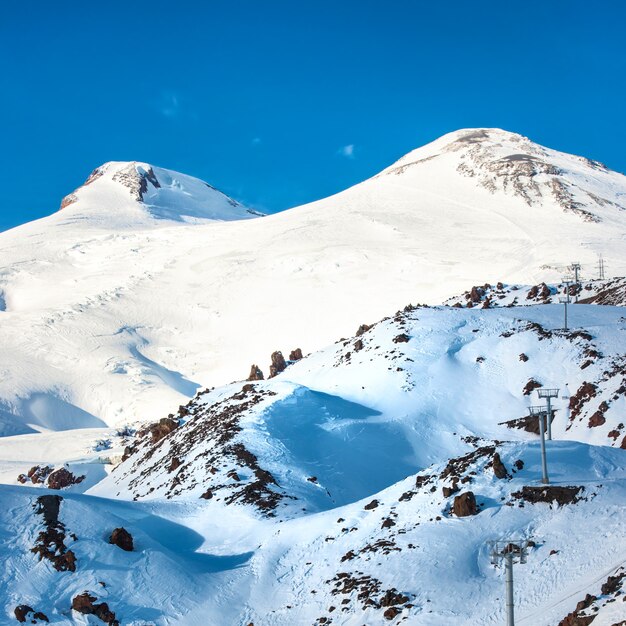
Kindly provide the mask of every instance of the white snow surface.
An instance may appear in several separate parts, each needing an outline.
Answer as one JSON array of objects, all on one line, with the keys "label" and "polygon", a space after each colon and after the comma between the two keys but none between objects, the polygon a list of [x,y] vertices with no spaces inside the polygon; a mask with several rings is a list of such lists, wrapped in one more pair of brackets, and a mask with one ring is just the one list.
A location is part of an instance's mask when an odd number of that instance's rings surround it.
[{"label": "white snow surface", "polygon": [[[622,420],[626,409],[626,319],[624,307],[573,305],[570,332],[560,331],[561,305],[496,308],[412,307],[294,363],[277,376],[244,389],[242,382],[202,391],[180,411],[181,425],[154,445],[147,434],[126,440],[137,449],[113,470],[101,464],[97,474],[94,440],[107,436],[113,440],[112,455],[122,446],[115,431],[100,429],[27,435],[0,439],[0,500],[1,594],[7,621],[16,605],[25,603],[45,613],[53,624],[85,624],[69,607],[74,596],[86,590],[109,605],[123,626],[224,626],[359,625],[410,624],[429,626],[501,624],[505,619],[503,571],[490,565],[488,540],[509,538],[534,540],[526,565],[515,565],[515,597],[518,624],[554,626],[589,592],[599,597],[596,624],[609,626],[626,617],[625,595],[602,595],[599,587],[626,565],[626,536],[623,525],[626,497],[626,452],[618,447],[626,436]],[[87,473],[88,481],[62,491],[60,518],[77,561],[76,572],[59,572],[30,552],[42,524],[32,505],[47,489],[16,485],[9,471],[24,471],[25,457],[37,462],[67,462],[73,471]],[[501,424],[526,415],[529,405],[540,404],[536,392],[524,396],[523,389],[531,378],[544,386],[561,388],[552,429],[554,440],[547,444],[551,485],[581,487],[581,501],[564,505],[524,502],[514,495],[525,487],[541,487],[540,445],[536,435]],[[460,491],[473,491],[480,509],[476,516],[459,517],[449,514],[453,498],[443,496],[442,487],[453,485],[449,466],[461,480]],[[136,549],[130,554],[107,542],[112,529],[122,526],[132,533]],[[391,620],[380,603],[390,589],[407,597]],[[586,382],[597,388],[574,415],[570,400]],[[243,497],[266,472],[272,477],[260,499]],[[491,463],[496,449],[510,475],[497,480]],[[258,506],[270,492],[280,496],[275,507]],[[588,424],[604,401],[604,424]],[[169,412],[165,404],[155,420]],[[237,445],[248,454],[234,454]]]},{"label": "white snow surface", "polygon": [[374,320],[410,302],[439,303],[473,285],[499,281],[531,285],[543,280],[558,280],[565,265],[576,259],[589,274],[601,251],[612,275],[626,274],[625,212],[626,177],[585,159],[545,149],[520,136],[496,129],[459,130],[407,155],[379,175],[330,198],[259,219],[243,207],[199,180],[142,163],[109,163],[97,169],[86,184],[71,195],[67,206],[53,215],[0,234],[0,431],[4,434],[104,426],[149,419],[163,412],[161,407],[185,402],[199,387],[221,384],[246,376],[251,363],[258,363],[266,373],[270,353],[277,349],[312,351],[353,332],[355,322]]}]

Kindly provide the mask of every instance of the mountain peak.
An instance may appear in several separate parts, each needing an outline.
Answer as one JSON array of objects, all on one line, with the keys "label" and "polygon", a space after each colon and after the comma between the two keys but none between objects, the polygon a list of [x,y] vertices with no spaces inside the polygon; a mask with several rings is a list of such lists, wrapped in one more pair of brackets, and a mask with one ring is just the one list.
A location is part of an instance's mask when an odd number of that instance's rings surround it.
[{"label": "mountain peak", "polygon": [[94,169],[84,183],[73,192],[62,199],[60,210],[75,212],[88,212],[90,216],[104,213],[111,217],[112,209],[115,214],[125,213],[127,217],[143,220],[151,218],[178,221],[213,220],[221,221],[247,219],[263,215],[232,199],[202,180],[180,173],[137,161],[126,162],[109,161]]},{"label": "mountain peak", "polygon": [[410,152],[382,172],[378,176],[402,176],[405,183],[428,185],[430,180],[445,181],[448,186],[455,180],[462,184],[463,179],[474,179],[475,186],[492,194],[502,194],[520,199],[528,206],[556,206],[563,211],[574,214],[585,221],[596,222],[601,221],[604,206],[624,210],[623,196],[615,191],[624,187],[624,176],[607,168],[600,162],[546,148],[522,135],[496,128],[470,128],[451,132],[430,143]]}]

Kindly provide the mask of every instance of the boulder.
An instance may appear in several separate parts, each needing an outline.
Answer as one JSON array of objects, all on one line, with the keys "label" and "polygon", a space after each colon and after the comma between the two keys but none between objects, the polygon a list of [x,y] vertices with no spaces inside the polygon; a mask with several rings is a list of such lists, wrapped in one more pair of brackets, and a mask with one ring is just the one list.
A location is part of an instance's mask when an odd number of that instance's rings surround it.
[{"label": "boulder", "polygon": [[457,517],[473,516],[477,514],[478,512],[475,496],[472,491],[467,491],[455,497],[453,504],[452,511]]},{"label": "boulder", "polygon": [[133,539],[131,534],[126,530],[122,527],[121,527],[113,530],[113,531],[109,539],[109,543],[117,546],[126,551],[134,551]]}]

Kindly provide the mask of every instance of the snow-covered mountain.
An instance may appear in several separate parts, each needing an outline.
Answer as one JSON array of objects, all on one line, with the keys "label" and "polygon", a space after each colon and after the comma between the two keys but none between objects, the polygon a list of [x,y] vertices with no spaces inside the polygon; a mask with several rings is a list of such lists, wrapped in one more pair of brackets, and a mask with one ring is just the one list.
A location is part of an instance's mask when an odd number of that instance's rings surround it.
[{"label": "snow-covered mountain", "polygon": [[457,131],[407,155],[379,175],[330,198],[259,219],[242,206],[199,181],[146,164],[111,163],[97,169],[84,186],[63,200],[64,208],[54,215],[0,234],[0,345],[0,415],[3,434],[125,423],[161,415],[163,406],[184,403],[199,388],[243,378],[252,362],[266,371],[270,353],[299,346],[307,353],[351,332],[356,320],[372,321],[409,302],[437,303],[477,284],[501,282],[527,284],[557,280],[568,263],[577,260],[589,276],[601,252],[612,275],[626,274],[625,233],[626,178],[592,161],[543,148],[518,135],[491,128]]},{"label": "snow-covered mountain", "polygon": [[[7,620],[17,605],[43,612],[53,624],[78,624],[77,599],[89,592],[89,606],[105,604],[122,625],[240,626],[402,624],[430,626],[502,624],[504,617],[503,570],[490,565],[489,540],[529,541],[528,563],[516,566],[515,595],[518,623],[545,626],[590,624],[563,619],[593,617],[594,626],[611,626],[626,618],[626,536],[623,531],[626,488],[626,434],[622,420],[626,409],[626,318],[622,307],[578,305],[572,309],[574,331],[561,331],[561,306],[537,304],[523,308],[409,307],[287,367],[271,380],[242,382],[202,391],[174,415],[163,415],[137,433],[108,433],[115,447],[95,446],[79,460],[72,434],[54,433],[56,445],[74,458],[71,469],[86,480],[57,492],[27,480],[23,487],[0,485],[0,536],[5,538],[0,584]],[[540,444],[532,422],[525,418],[540,388],[560,388],[547,449],[550,485],[541,484]],[[42,434],[0,439],[1,476],[9,476],[8,458],[14,454],[13,472],[26,470],[25,454],[52,458],[33,449]],[[108,539],[117,527],[132,535],[133,551],[126,552]],[[115,454],[124,440],[124,460],[110,472],[95,457]],[[51,553],[45,550],[53,526],[59,548]],[[60,493],[61,502],[38,498]],[[17,440],[25,440],[18,460]]]}]

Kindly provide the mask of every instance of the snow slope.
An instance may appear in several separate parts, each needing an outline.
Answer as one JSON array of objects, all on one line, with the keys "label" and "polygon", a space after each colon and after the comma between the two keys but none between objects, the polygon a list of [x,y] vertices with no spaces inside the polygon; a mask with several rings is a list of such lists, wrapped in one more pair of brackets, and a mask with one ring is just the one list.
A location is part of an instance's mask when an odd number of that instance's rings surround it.
[{"label": "snow slope", "polygon": [[371,321],[411,301],[435,303],[485,281],[530,284],[559,278],[564,266],[577,259],[588,273],[601,251],[612,274],[626,274],[624,197],[626,178],[592,161],[546,149],[520,136],[496,129],[459,130],[415,151],[375,177],[330,198],[259,219],[239,205],[199,181],[146,164],[111,163],[97,169],[86,184],[64,201],[65,208],[49,217],[0,234],[0,373],[0,420],[2,434],[104,426],[149,419],[162,413],[162,406],[184,403],[198,388],[243,378],[254,361],[264,369],[271,351],[301,346],[307,353],[351,332],[356,318]]},{"label": "snow slope", "polygon": [[[600,592],[603,585],[626,567],[626,535],[623,528],[626,494],[626,435],[622,422],[626,407],[626,318],[622,307],[579,305],[574,308],[575,331],[560,331],[561,307],[556,304],[506,308],[409,307],[361,332],[292,364],[272,380],[233,384],[203,391],[178,411],[180,424],[169,432],[147,429],[130,442],[126,460],[84,494],[73,488],[63,491],[60,518],[77,561],[76,572],[58,572],[29,552],[42,522],[32,509],[35,499],[49,490],[0,485],[0,538],[3,561],[0,584],[7,619],[15,605],[25,603],[47,614],[53,624],[82,623],[69,610],[72,597],[86,589],[108,604],[124,625],[239,626],[410,624],[429,626],[501,624],[505,618],[503,570],[490,565],[488,541],[495,539],[533,540],[526,565],[515,565],[517,619],[520,624],[555,626],[590,592],[598,609],[593,626],[611,626],[626,618],[626,578],[619,593]],[[555,402],[554,440],[547,443],[551,487],[573,489],[571,502],[532,502],[524,488],[543,493],[538,436],[502,423],[526,415],[528,405],[540,403],[535,394],[523,394],[529,380],[571,391]],[[106,542],[112,528],[124,526],[135,537],[136,551],[127,554]],[[453,513],[455,496],[471,490],[477,500],[477,514],[463,517]],[[505,466],[506,477],[496,477],[494,452]],[[603,424],[589,425],[604,401]],[[578,394],[586,382],[597,386],[593,394]],[[0,455],[12,454],[7,444]]]}]

